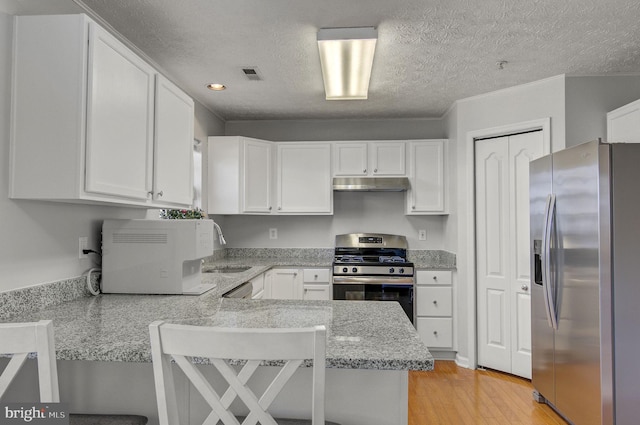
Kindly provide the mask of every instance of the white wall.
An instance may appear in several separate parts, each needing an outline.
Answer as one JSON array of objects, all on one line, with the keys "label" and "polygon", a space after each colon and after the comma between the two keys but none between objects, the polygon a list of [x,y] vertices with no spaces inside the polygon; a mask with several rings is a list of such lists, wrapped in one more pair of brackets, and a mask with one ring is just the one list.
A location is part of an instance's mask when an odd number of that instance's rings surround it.
[{"label": "white wall", "polygon": [[456,222],[450,225],[457,229],[456,259],[457,265],[457,311],[456,336],[459,358],[463,361],[470,360],[472,366],[475,361],[475,297],[472,292],[475,285],[474,182],[474,147],[472,141],[468,140],[468,133],[475,131],[551,117],[551,135],[553,149],[564,147],[565,119],[565,79],[563,75],[537,82],[458,101],[450,119],[451,123],[448,127],[456,132],[456,175],[455,202],[457,207]]},{"label": "white wall", "polygon": [[[4,291],[79,276],[95,264],[92,259],[78,260],[78,237],[89,236],[89,248],[100,249],[100,232],[102,220],[109,218],[144,218],[147,211],[140,209],[117,207],[108,207],[21,200],[12,200],[8,198],[9,177],[9,137],[12,16],[0,13],[0,282],[0,291]],[[208,134],[222,134],[224,123],[200,105],[196,104],[196,124],[195,133],[205,141]]]},{"label": "white wall", "polygon": [[[407,235],[410,249],[443,249],[444,221],[441,216],[404,216],[405,205],[403,192],[334,192],[334,216],[226,216],[223,229],[229,247],[292,248],[300,247],[319,248],[334,248],[336,234],[359,232],[371,232]],[[427,229],[427,241],[417,241],[418,229]],[[278,240],[269,240],[269,228],[278,228]]]}]

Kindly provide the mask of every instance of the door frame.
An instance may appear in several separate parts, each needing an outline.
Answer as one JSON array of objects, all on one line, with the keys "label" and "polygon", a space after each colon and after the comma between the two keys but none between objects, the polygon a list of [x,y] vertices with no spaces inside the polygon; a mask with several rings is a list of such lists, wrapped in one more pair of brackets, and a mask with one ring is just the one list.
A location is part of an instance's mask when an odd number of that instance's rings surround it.
[{"label": "door frame", "polygon": [[[456,362],[462,366],[472,369],[476,369],[478,365],[477,360],[477,320],[476,239],[475,166],[475,143],[477,139],[506,136],[529,131],[541,130],[543,137],[543,149],[544,155],[551,153],[551,116],[540,119],[470,131],[466,135],[466,146],[471,147],[467,149],[466,168],[468,170],[466,182],[467,188],[467,198],[468,212],[466,220],[466,253],[467,263],[465,269],[467,277],[467,336],[468,358],[457,357]],[[563,144],[557,148],[564,148]]]}]

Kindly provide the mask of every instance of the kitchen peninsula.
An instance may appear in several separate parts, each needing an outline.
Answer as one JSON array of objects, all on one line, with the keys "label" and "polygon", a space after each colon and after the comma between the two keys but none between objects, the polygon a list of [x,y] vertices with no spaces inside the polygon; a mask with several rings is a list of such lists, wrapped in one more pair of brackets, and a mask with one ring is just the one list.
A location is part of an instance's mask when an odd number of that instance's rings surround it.
[{"label": "kitchen peninsula", "polygon": [[[234,327],[300,327],[321,324],[327,326],[327,368],[326,405],[327,419],[349,424],[407,424],[408,370],[429,370],[433,368],[433,358],[397,303],[335,301],[241,300],[220,298],[218,291],[213,290],[200,296],[122,295],[100,295],[96,297],[83,297],[34,312],[10,317],[7,321],[16,322],[52,319],[54,323],[62,401],[68,402],[71,411],[101,413],[135,413],[148,416],[151,424],[157,424],[157,418],[148,333],[148,324],[156,320],[189,324]],[[275,414],[299,416],[308,410],[309,395],[300,389],[310,376],[310,369],[302,368],[291,385],[272,406]],[[180,399],[193,424],[205,414],[204,403],[183,380]]]}]

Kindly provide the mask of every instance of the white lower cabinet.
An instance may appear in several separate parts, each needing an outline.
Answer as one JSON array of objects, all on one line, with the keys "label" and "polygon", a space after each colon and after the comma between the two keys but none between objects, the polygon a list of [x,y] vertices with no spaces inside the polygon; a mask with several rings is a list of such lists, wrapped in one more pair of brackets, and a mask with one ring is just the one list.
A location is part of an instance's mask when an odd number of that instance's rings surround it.
[{"label": "white lower cabinet", "polygon": [[299,269],[271,269],[270,285],[269,298],[274,299],[302,299],[302,277]]},{"label": "white lower cabinet", "polygon": [[330,279],[331,274],[329,268],[298,269],[299,268],[274,268],[265,273],[264,286],[264,298],[277,299],[318,300],[331,300],[330,288],[331,290]]},{"label": "white lower cabinet", "polygon": [[260,299],[265,298],[264,293],[265,295],[265,272],[249,280],[251,281],[252,287],[252,294],[251,299]]},{"label": "white lower cabinet", "polygon": [[331,300],[330,269],[326,268],[322,268],[320,269],[304,269],[303,274],[303,300]]},{"label": "white lower cabinet", "polygon": [[428,348],[438,351],[447,351],[453,349],[453,314],[452,271],[444,271],[418,270],[416,274],[416,329],[422,340]]}]

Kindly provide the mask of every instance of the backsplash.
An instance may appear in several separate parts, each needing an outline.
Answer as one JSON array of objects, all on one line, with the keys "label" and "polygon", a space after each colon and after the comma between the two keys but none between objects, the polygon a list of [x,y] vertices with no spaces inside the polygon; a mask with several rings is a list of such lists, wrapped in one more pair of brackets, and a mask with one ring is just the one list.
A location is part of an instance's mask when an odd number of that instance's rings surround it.
[{"label": "backsplash", "polygon": [[[5,320],[12,316],[38,311],[47,307],[78,298],[92,296],[87,287],[86,280],[86,276],[81,276],[76,278],[72,278],[64,280],[0,293],[0,321]],[[93,273],[91,277],[91,283],[94,289],[98,289],[99,273]]]}]

